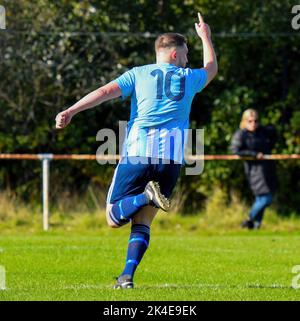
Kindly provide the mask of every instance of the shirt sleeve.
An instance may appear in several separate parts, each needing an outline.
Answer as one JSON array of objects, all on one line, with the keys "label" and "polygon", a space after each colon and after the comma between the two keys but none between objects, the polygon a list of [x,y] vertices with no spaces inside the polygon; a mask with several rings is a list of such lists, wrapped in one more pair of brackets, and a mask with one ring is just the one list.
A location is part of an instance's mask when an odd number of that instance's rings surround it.
[{"label": "shirt sleeve", "polygon": [[192,69],[192,82],[194,90],[195,93],[199,93],[205,86],[207,81],[207,73],[205,69],[203,68],[199,69]]},{"label": "shirt sleeve", "polygon": [[117,83],[121,90],[122,95],[122,99],[124,99],[127,97],[131,96],[134,90],[135,86],[135,78],[134,69],[132,69],[124,73],[116,79],[113,82]]}]

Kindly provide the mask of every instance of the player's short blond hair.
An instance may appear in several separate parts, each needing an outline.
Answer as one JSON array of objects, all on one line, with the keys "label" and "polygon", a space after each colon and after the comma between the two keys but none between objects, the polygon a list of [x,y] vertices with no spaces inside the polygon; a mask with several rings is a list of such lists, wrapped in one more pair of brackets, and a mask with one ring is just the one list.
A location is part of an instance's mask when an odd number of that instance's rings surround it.
[{"label": "player's short blond hair", "polygon": [[254,118],[258,120],[258,112],[254,109],[248,109],[243,112],[242,117],[240,124],[240,129],[242,129],[246,128],[246,124],[249,117],[256,117]]},{"label": "player's short blond hair", "polygon": [[165,33],[157,37],[155,44],[155,49],[156,53],[159,49],[163,49],[167,48],[168,49],[176,47],[181,47],[185,44],[187,43],[187,39],[182,35],[178,33]]}]

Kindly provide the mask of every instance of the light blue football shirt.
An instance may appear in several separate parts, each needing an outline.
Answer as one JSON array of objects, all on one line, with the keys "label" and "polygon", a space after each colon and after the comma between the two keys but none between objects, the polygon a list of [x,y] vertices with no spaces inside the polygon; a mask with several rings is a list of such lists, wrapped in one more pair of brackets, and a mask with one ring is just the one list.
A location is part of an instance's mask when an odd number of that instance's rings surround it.
[{"label": "light blue football shirt", "polygon": [[197,69],[183,68],[167,63],[157,63],[133,68],[114,80],[120,88],[122,93],[122,98],[131,97],[131,110],[130,119],[128,123],[125,143],[123,147],[123,156],[142,156],[169,159],[182,163],[183,159],[185,138],[184,135],[184,130],[189,128],[189,117],[192,101],[196,93],[200,92],[204,87],[207,81],[207,73],[205,69]]}]

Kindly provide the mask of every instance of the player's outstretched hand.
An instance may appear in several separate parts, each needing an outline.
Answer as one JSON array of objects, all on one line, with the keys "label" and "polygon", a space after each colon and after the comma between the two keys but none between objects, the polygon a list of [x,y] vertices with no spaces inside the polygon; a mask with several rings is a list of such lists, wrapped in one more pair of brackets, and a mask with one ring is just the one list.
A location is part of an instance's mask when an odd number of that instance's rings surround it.
[{"label": "player's outstretched hand", "polygon": [[58,113],[55,119],[56,121],[56,127],[57,129],[61,129],[67,126],[70,122],[72,118],[71,112],[67,110],[64,111],[59,113]]},{"label": "player's outstretched hand", "polygon": [[209,25],[205,23],[203,18],[199,12],[198,11],[198,16],[199,22],[197,23],[195,23],[195,28],[198,35],[201,39],[204,38],[209,38],[211,35],[211,33]]}]

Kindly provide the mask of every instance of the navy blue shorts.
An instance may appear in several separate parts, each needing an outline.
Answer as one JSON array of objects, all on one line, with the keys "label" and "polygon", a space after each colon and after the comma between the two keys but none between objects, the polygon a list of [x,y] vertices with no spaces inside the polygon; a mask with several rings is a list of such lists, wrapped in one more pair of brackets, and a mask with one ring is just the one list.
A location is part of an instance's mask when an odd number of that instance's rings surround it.
[{"label": "navy blue shorts", "polygon": [[[127,197],[137,195],[144,192],[145,187],[149,181],[155,181],[159,182],[161,193],[168,198],[170,197],[175,186],[180,173],[180,171],[182,164],[176,163],[170,159],[169,164],[163,164],[161,159],[155,159],[159,163],[155,164],[150,162],[151,158],[139,157],[128,157],[122,159],[116,167],[111,185],[108,193],[107,200],[107,204],[113,204],[118,201]],[[147,164],[142,163],[132,164],[131,159],[138,160],[147,159]]]}]

